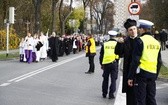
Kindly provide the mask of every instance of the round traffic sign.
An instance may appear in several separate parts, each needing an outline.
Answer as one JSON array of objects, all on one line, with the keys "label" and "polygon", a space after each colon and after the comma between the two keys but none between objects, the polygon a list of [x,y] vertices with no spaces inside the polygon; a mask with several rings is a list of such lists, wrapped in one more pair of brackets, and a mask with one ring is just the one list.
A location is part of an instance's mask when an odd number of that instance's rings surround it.
[{"label": "round traffic sign", "polygon": [[131,15],[139,15],[141,10],[141,5],[137,2],[131,2],[128,7],[128,10]]}]

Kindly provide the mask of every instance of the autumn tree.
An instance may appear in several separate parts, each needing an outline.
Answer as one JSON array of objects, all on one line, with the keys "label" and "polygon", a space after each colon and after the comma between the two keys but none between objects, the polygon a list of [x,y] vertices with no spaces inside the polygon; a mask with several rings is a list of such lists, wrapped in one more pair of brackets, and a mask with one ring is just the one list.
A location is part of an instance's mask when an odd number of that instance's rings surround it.
[{"label": "autumn tree", "polygon": [[140,13],[140,18],[150,20],[153,22],[154,22],[155,26],[156,29],[160,30],[164,28],[167,29],[168,25],[168,5],[167,7],[168,3],[168,0],[148,0],[148,2],[147,3],[143,5],[141,15]]}]

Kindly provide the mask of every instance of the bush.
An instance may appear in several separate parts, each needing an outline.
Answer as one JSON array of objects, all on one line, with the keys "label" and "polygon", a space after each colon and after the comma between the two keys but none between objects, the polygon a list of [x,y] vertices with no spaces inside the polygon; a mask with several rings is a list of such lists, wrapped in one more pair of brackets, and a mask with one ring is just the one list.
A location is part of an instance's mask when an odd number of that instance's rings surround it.
[{"label": "bush", "polygon": [[[9,35],[9,49],[17,49],[19,45],[19,43],[20,41],[18,36],[13,28],[10,28]],[[0,30],[0,50],[5,50],[6,48],[6,42],[7,44],[6,39],[6,30]]]}]

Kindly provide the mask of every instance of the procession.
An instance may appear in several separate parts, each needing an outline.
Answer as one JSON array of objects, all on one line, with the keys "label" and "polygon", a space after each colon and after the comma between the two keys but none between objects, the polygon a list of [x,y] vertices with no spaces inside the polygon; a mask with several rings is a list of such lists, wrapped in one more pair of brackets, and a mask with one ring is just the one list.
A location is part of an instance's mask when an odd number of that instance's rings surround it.
[{"label": "procession", "polygon": [[43,0],[21,0],[19,1],[15,0],[9,1],[4,0],[0,3],[3,8],[0,8],[0,22],[0,53],[0,105],[85,105],[167,105],[168,93],[167,89],[168,87],[168,31],[167,7],[168,1],[164,0],[64,0],[53,0],[49,1]]}]

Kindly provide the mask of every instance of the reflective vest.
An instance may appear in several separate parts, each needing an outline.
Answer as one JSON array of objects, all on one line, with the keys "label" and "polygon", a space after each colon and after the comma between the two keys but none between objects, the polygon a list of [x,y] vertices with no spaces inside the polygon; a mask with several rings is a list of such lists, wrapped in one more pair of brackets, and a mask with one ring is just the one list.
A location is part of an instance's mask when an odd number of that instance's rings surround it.
[{"label": "reflective vest", "polygon": [[145,35],[139,38],[142,40],[143,44],[143,50],[142,55],[140,59],[140,63],[139,67],[143,70],[148,72],[156,74],[157,70],[157,61],[158,55],[160,48],[160,43],[155,39],[151,36],[149,35]]},{"label": "reflective vest", "polygon": [[107,64],[111,63],[117,58],[119,58],[117,57],[119,56],[114,53],[115,49],[115,47],[117,43],[116,41],[107,41],[109,42],[105,42],[104,45],[104,54],[102,64]]},{"label": "reflective vest", "polygon": [[[95,42],[93,38],[88,39],[90,40],[91,44],[90,49],[90,53],[96,53],[96,51]],[[85,52],[88,53],[88,46],[85,47]]]}]

